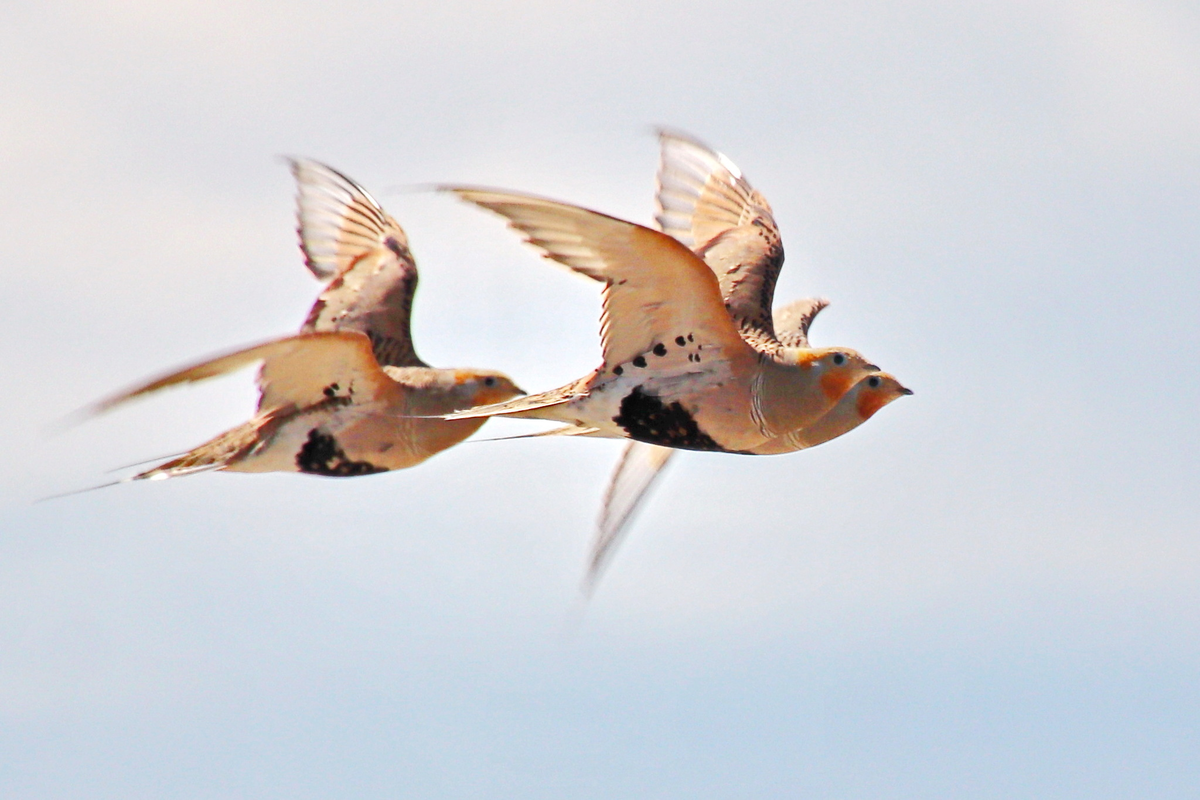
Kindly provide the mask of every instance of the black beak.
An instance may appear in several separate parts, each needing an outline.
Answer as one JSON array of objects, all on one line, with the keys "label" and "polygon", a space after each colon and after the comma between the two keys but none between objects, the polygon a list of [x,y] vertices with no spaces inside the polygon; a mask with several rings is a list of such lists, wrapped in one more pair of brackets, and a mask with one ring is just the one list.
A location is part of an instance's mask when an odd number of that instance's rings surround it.
[{"label": "black beak", "polygon": [[914,394],[913,390],[903,387],[900,388],[901,394],[906,395],[912,395]]}]

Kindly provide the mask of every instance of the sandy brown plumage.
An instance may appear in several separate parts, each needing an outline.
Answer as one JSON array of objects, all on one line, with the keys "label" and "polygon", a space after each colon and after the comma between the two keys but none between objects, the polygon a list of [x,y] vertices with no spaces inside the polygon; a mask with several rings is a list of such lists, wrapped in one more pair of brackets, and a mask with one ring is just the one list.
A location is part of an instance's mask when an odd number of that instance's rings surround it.
[{"label": "sandy brown plumage", "polygon": [[505,400],[522,393],[508,377],[492,370],[431,368],[417,356],[411,337],[410,318],[418,271],[403,230],[362,187],[331,167],[310,160],[290,160],[297,187],[298,232],[307,267],[327,284],[310,310],[299,334],[243,349],[184,368],[96,405],[97,412],[170,386],[201,380],[259,363],[259,404],[255,417],[182,455],[134,476],[132,480],[169,478],[207,470],[251,472],[291,471],[335,477],[351,477],[413,466],[472,435],[485,420],[445,420],[433,418],[453,411]]},{"label": "sandy brown plumage", "polygon": [[[783,348],[811,348],[807,332],[814,318],[829,304],[824,298],[804,298],[772,311],[774,288],[784,260],[781,237],[768,202],[746,179],[732,160],[679,131],[659,131],[660,157],[656,191],[657,221],[663,230],[694,250],[717,276],[724,301],[749,346],[769,355]],[[593,590],[603,569],[611,559],[639,505],[674,455],[674,450],[640,442],[628,443],[613,473],[603,501],[593,540],[585,588]],[[771,454],[791,452],[828,441],[851,430],[886,403],[908,392],[890,376],[879,374],[849,387],[831,410],[813,422],[746,449],[748,454]]]},{"label": "sandy brown plumage", "polygon": [[583,208],[525,194],[470,187],[445,187],[463,199],[498,214],[548,258],[604,282],[601,325],[602,363],[592,374],[556,391],[456,414],[449,418],[503,415],[530,416],[598,430],[595,435],[631,439],[685,449],[739,452],[820,417],[857,378],[876,369],[851,349],[838,348],[816,351],[781,347],[768,353],[749,346],[725,306],[715,274],[697,255],[667,234]]},{"label": "sandy brown plumage", "polygon": [[739,168],[723,155],[682,133],[660,130],[660,166],[657,177],[656,203],[659,208],[655,218],[662,231],[679,240],[701,257],[718,278],[723,300],[743,336],[755,349],[772,350],[779,346],[771,314],[776,283],[784,261],[782,238],[768,202],[744,177]]},{"label": "sandy brown plumage", "polygon": [[[604,570],[615,554],[637,511],[664,470],[676,453],[675,449],[634,441],[626,445],[610,478],[601,506],[591,547],[584,587],[588,594],[594,590]],[[808,298],[794,302],[775,311],[773,320],[776,337],[784,346],[809,347],[808,330],[818,313],[829,304],[827,300]],[[750,454],[766,454],[781,441],[778,437],[750,449]],[[814,424],[819,425],[832,410]],[[843,404],[843,398],[835,409]]]},{"label": "sandy brown plumage", "polygon": [[306,264],[314,275],[328,282],[309,312],[300,332],[355,330],[370,336],[378,363],[386,367],[429,366],[416,355],[411,333],[411,311],[419,274],[404,231],[365,189],[335,169],[311,160],[291,159],[289,163],[297,184],[297,229]]}]

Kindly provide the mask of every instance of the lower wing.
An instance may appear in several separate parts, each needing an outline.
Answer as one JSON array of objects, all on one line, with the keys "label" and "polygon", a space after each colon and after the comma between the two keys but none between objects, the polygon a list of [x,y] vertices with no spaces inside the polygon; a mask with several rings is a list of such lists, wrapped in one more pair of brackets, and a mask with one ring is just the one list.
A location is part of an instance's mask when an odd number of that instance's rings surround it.
[{"label": "lower wing", "polygon": [[645,496],[674,454],[674,449],[634,441],[627,445],[610,480],[604,499],[593,542],[585,585],[588,594],[594,590],[603,571],[614,555],[634,513]]}]

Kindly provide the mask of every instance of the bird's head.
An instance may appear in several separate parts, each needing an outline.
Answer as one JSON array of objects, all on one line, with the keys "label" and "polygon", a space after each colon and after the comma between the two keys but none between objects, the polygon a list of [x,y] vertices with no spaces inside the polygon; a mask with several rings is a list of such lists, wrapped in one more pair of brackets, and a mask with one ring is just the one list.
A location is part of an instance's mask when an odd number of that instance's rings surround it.
[{"label": "bird's head", "polygon": [[867,420],[883,407],[902,396],[913,394],[912,390],[905,387],[891,374],[883,372],[877,372],[864,378],[850,390],[855,394],[855,407],[858,414],[863,421]]},{"label": "bird's head", "polygon": [[785,357],[804,370],[811,371],[819,382],[823,392],[832,401],[836,401],[865,377],[879,371],[878,367],[868,361],[863,355],[852,349],[840,347],[814,349],[790,348],[785,349]]},{"label": "bird's head", "polygon": [[455,375],[455,386],[453,391],[463,399],[462,407],[467,408],[502,402],[526,393],[506,375],[498,371],[476,370],[456,370]]}]

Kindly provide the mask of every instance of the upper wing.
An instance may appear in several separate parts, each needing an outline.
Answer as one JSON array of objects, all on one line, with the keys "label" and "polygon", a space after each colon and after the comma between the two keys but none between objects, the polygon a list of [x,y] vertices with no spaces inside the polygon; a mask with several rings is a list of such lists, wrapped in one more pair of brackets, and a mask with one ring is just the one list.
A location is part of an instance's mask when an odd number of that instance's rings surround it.
[{"label": "upper wing", "polygon": [[719,279],[722,296],[733,317],[755,349],[774,349],[775,339],[771,310],[775,286],[784,258],[780,234],[767,200],[746,181],[737,167],[723,155],[679,133],[659,131],[661,157],[656,198],[658,209],[656,219],[662,230],[680,241],[702,257]]},{"label": "upper wing", "polygon": [[249,347],[190,366],[133,388],[97,403],[88,410],[91,414],[101,413],[128,401],[172,386],[199,381],[229,373],[256,363],[263,363],[258,379],[261,393],[260,411],[269,411],[289,406],[308,408],[323,403],[346,403],[375,396],[381,392],[397,388],[375,361],[369,340],[358,332],[323,332],[292,336]]},{"label": "upper wing", "polygon": [[611,367],[623,364],[676,337],[686,337],[707,345],[727,348],[731,353],[746,347],[724,306],[715,276],[697,256],[673,238],[645,227],[579,207],[528,195],[468,187],[444,187],[461,198],[499,214],[530,243],[552,259],[590,277],[605,281],[601,334],[605,365]]},{"label": "upper wing", "polygon": [[604,500],[593,542],[585,585],[589,592],[594,589],[604,569],[613,557],[631,518],[642,500],[675,452],[673,449],[639,442],[630,442],[626,446],[611,478]]},{"label": "upper wing", "polygon": [[426,366],[415,353],[410,330],[411,307],[418,280],[417,269],[404,231],[361,186],[332,168],[311,160],[291,160],[290,166],[297,183],[298,231],[307,266],[316,276],[330,281],[310,311],[300,332],[355,330],[366,334],[372,341],[378,363],[386,366]]},{"label": "upper wing", "polygon": [[775,329],[779,342],[787,347],[810,348],[808,330],[813,320],[820,311],[829,305],[829,300],[822,298],[807,298],[790,303],[786,306],[776,309],[773,316]]}]

